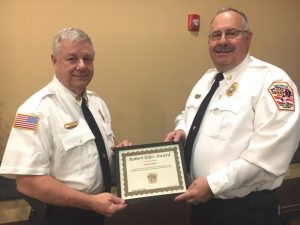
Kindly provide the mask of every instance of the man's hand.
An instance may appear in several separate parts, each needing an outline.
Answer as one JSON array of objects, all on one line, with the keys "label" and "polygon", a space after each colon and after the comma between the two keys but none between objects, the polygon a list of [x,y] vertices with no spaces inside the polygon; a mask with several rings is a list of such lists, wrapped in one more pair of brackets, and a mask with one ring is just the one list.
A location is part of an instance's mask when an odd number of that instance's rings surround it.
[{"label": "man's hand", "polygon": [[102,193],[95,195],[84,193],[66,186],[64,184],[50,176],[44,175],[17,175],[17,183],[18,191],[28,196],[49,204],[68,207],[76,207],[89,210],[93,210],[106,216],[111,216],[117,212],[125,208],[127,205],[124,200],[115,196],[110,193]]},{"label": "man's hand", "polygon": [[185,140],[186,136],[184,131],[181,129],[177,129],[179,130],[175,130],[167,134],[164,140],[166,142],[172,141],[176,143],[180,142],[181,140]]},{"label": "man's hand", "polygon": [[92,210],[108,217],[110,217],[119,211],[124,209],[127,205],[124,200],[113,195],[109,193],[100,193],[100,194],[90,196],[93,198],[91,208]]},{"label": "man's hand", "polygon": [[132,146],[133,145],[132,142],[131,142],[127,140],[123,140],[123,141],[119,143],[112,146],[111,148],[114,153],[116,147],[121,147]]},{"label": "man's hand", "polygon": [[187,191],[180,195],[175,198],[175,201],[185,201],[189,203],[194,204],[203,203],[207,201],[214,196],[209,186],[206,178],[200,177],[193,181],[193,182],[190,186]]}]

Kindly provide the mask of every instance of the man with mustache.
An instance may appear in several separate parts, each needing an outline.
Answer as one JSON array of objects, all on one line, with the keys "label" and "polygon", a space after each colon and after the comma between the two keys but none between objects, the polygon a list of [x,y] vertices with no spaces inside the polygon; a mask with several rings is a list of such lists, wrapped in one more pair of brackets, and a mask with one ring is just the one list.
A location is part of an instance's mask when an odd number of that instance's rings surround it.
[{"label": "man with mustache", "polygon": [[[277,198],[274,190],[282,184],[283,177],[298,146],[300,129],[299,118],[299,95],[296,85],[284,71],[275,66],[250,56],[249,51],[252,35],[245,14],[233,8],[227,8],[219,11],[211,22],[208,40],[209,52],[215,68],[208,70],[194,87],[187,101],[184,111],[177,117],[175,130],[166,135],[165,141],[185,141],[184,151],[187,168],[190,172],[191,184],[186,192],[176,197],[174,201],[185,201],[191,204],[191,224],[220,225],[274,225],[285,224],[284,219],[279,215]],[[201,124],[195,121],[199,121],[203,118]],[[209,91],[213,87],[215,92]],[[205,96],[212,95],[211,99]],[[207,107],[203,107],[204,103]]]},{"label": "man with mustache", "polygon": [[[103,225],[105,216],[111,216],[126,207],[124,201],[110,193],[111,178],[110,167],[113,168],[112,161],[112,152],[111,148],[115,146],[113,133],[111,129],[111,118],[105,102],[93,92],[86,89],[92,79],[94,72],[93,62],[95,55],[95,50],[89,35],[77,28],[65,28],[56,34],[53,40],[53,52],[51,57],[55,72],[53,80],[45,87],[36,93],[18,108],[15,120],[6,148],[0,170],[1,174],[11,174],[16,176],[17,188],[20,192],[25,194],[32,207],[29,220],[29,225]],[[91,117],[95,119],[94,126],[98,127],[98,134],[90,124]],[[131,145],[128,140],[121,142],[118,146]],[[90,110],[89,119],[85,114]]]}]

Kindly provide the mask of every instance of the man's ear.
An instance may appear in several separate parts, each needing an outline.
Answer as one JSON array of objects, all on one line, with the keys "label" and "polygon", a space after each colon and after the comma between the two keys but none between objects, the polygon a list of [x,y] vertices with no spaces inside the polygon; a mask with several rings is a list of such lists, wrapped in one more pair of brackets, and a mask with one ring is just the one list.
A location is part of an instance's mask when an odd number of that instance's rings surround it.
[{"label": "man's ear", "polygon": [[53,64],[54,65],[55,65],[57,60],[56,58],[52,53],[51,55],[51,60]]},{"label": "man's ear", "polygon": [[246,35],[247,40],[251,42],[253,34],[253,32],[252,31],[248,31],[247,37]]}]

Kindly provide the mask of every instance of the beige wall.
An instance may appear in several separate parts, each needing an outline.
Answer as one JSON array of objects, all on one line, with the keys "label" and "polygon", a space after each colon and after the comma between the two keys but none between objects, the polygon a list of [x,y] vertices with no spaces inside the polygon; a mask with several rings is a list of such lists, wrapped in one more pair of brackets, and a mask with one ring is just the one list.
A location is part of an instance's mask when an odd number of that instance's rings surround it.
[{"label": "beige wall", "polygon": [[[257,57],[279,66],[286,70],[299,86],[298,68],[300,47],[299,43],[300,35],[299,27],[300,15],[300,5],[298,0],[276,0],[268,1],[254,0],[250,1],[230,0],[154,0],[150,1],[132,0],[89,0],[85,1],[73,0],[0,0],[0,66],[1,70],[0,81],[0,159],[18,106],[33,93],[49,82],[53,75],[52,65],[50,61],[51,41],[54,34],[63,27],[76,26],[81,28],[91,35],[97,50],[95,65],[95,77],[89,88],[97,92],[107,103],[112,115],[113,123],[113,128],[118,139],[128,138],[136,144],[161,141],[166,133],[174,127],[175,116],[183,109],[187,97],[193,85],[212,64],[208,56],[207,45],[208,24],[218,9],[227,6],[235,7],[244,11],[248,16],[254,34],[251,53]],[[188,12],[200,13],[201,17],[201,28],[199,33],[191,33],[186,29]]]}]

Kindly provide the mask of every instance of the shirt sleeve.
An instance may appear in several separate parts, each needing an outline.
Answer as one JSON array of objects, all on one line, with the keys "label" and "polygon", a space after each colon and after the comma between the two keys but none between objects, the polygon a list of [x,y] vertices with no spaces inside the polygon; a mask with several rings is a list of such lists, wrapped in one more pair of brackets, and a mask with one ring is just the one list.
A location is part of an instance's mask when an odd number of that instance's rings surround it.
[{"label": "shirt sleeve", "polygon": [[[232,162],[229,166],[218,172],[210,175],[207,178],[210,187],[215,196],[218,196],[224,198],[238,197],[244,197],[246,190],[249,194],[252,191],[251,186],[256,188],[256,190],[261,190],[268,181],[274,181],[277,177],[274,175],[251,163],[243,159],[239,159]],[[233,190],[236,196],[231,196],[228,193],[232,192]],[[239,196],[239,191],[242,194]]]},{"label": "shirt sleeve", "polygon": [[[251,136],[249,146],[241,155],[239,159],[233,161],[226,167],[207,177],[208,181],[213,193],[220,196],[234,190],[238,193],[239,189],[248,188],[251,192],[251,187],[255,190],[261,190],[266,185],[269,189],[272,185],[276,187],[280,186],[282,179],[297,148],[299,141],[300,126],[299,121],[299,95],[296,87],[292,81],[285,79],[283,80],[276,80],[271,82],[267,82],[261,94],[253,104],[253,109],[255,112],[254,127],[254,131]],[[292,92],[291,106],[287,108],[282,107],[282,100],[276,100],[269,89],[277,85],[283,88],[289,88]],[[270,181],[269,185],[266,184]]]},{"label": "shirt sleeve", "polygon": [[[240,156],[251,163],[260,167],[276,176],[281,176],[287,171],[289,164],[297,148],[299,141],[300,126],[299,117],[299,95],[296,86],[291,81],[279,82],[275,81],[265,87],[263,92],[254,106],[255,114],[254,126],[255,128],[253,135],[251,137],[248,149]],[[270,91],[276,84],[283,84],[285,88],[289,87],[292,92],[292,96],[293,106],[289,108],[282,108]]]},{"label": "shirt sleeve", "polygon": [[39,122],[36,130],[20,128],[13,127],[10,134],[1,166],[1,173],[6,174],[17,174],[38,175],[42,175],[50,173],[50,153],[46,151],[49,149],[49,144],[46,130],[49,129],[39,117]]}]

